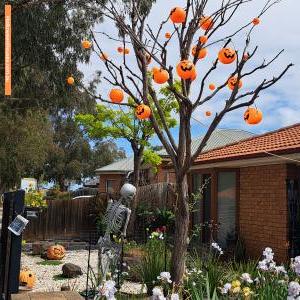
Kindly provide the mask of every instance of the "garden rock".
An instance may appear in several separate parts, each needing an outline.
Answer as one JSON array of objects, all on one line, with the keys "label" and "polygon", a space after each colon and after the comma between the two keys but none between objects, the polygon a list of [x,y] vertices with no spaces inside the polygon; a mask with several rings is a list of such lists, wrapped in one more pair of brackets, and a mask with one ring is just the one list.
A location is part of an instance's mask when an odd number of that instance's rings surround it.
[{"label": "garden rock", "polygon": [[70,263],[67,263],[62,266],[62,268],[63,276],[67,278],[74,278],[83,274],[81,268],[78,266],[74,264]]},{"label": "garden rock", "polygon": [[70,285],[66,284],[65,284],[61,286],[61,291],[70,291],[71,289]]}]

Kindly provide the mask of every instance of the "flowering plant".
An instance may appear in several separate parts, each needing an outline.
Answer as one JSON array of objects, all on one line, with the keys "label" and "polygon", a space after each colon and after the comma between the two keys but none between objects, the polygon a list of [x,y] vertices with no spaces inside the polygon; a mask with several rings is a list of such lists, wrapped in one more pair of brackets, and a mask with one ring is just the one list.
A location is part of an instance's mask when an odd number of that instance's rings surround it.
[{"label": "flowering plant", "polygon": [[29,207],[47,207],[47,203],[45,199],[44,198],[44,192],[39,190],[36,190],[30,189],[26,192],[25,197],[25,205]]}]

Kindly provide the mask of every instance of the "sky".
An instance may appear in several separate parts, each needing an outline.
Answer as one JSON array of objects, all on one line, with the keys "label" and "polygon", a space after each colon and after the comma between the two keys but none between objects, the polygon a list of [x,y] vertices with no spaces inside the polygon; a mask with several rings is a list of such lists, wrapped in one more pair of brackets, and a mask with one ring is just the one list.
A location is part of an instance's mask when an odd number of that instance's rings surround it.
[{"label": "sky", "polygon": [[[283,0],[261,17],[261,24],[256,27],[252,35],[250,49],[259,46],[255,59],[249,64],[248,71],[265,59],[268,60],[273,58],[280,50],[285,49],[285,51],[275,63],[255,75],[244,80],[241,92],[243,93],[253,89],[265,78],[270,79],[280,73],[285,66],[291,62],[295,65],[280,82],[260,94],[259,98],[256,103],[257,107],[263,112],[264,118],[261,124],[254,126],[247,125],[243,119],[245,108],[227,114],[219,126],[221,128],[241,129],[259,134],[300,122],[300,90],[299,86],[300,80],[300,27],[299,22],[300,0]],[[228,33],[233,32],[242,25],[256,17],[264,5],[265,0],[253,0],[238,11],[230,23],[221,31],[214,36],[211,41],[224,37]],[[205,116],[205,111],[209,110],[213,113],[217,113],[223,105],[225,97],[230,93],[226,89],[215,100],[196,110],[193,117],[201,121],[204,125],[193,120],[192,127],[192,137],[198,137],[204,133],[211,120]],[[176,6],[185,7],[186,0],[157,0],[147,20],[148,24],[155,30],[159,25],[161,21],[166,19],[171,9]],[[196,96],[201,80],[201,74],[205,74],[215,59],[218,52],[222,46],[222,42],[208,48],[208,56],[197,64],[198,77],[192,87],[192,98]],[[103,34],[95,33],[98,41],[104,51],[108,53],[115,62],[122,64],[121,58],[116,49],[121,43],[106,38]],[[86,83],[92,80],[96,71],[105,71],[104,65],[97,55],[93,54],[89,64],[80,65]],[[217,86],[223,82],[233,70],[234,65],[220,65],[206,83],[214,82]],[[176,65],[179,60],[177,41],[174,37],[168,47],[168,65]],[[98,32],[104,32],[117,39],[117,33],[110,21],[106,20],[102,23],[97,25],[93,31]],[[237,49],[241,49],[246,35],[245,31],[234,37],[231,46]],[[107,82],[102,81],[98,88],[99,93],[106,99],[111,87]],[[210,0],[205,14],[208,15],[215,10],[221,0]],[[128,155],[131,155],[130,145],[124,140],[118,140],[117,144],[125,149]],[[172,31],[172,23],[168,22],[162,32],[161,41],[165,32]],[[136,68],[133,55],[128,55],[128,61],[134,71]],[[178,127],[171,131],[176,138],[178,132]],[[152,144],[161,144],[157,138],[153,138]],[[203,33],[200,29],[197,38]],[[150,67],[154,66],[153,62]]]}]

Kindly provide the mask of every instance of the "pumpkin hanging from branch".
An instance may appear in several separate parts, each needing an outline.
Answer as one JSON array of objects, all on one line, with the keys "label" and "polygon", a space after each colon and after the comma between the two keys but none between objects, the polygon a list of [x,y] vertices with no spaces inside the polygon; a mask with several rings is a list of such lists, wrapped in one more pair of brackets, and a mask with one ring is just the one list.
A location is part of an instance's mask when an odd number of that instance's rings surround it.
[{"label": "pumpkin hanging from branch", "polygon": [[[237,80],[238,80],[236,76],[232,76],[234,77],[229,78],[227,85],[230,90],[234,90],[234,88],[235,88],[237,84]],[[238,85],[238,89],[240,89],[243,85],[243,83],[241,79],[240,78]]]},{"label": "pumpkin hanging from branch", "polygon": [[73,85],[75,81],[74,78],[75,77],[69,76],[67,79],[67,84],[69,85]]},{"label": "pumpkin hanging from branch", "polygon": [[157,72],[160,71],[160,68],[156,66],[154,66],[151,71],[152,71],[152,75],[153,74]]},{"label": "pumpkin hanging from branch", "polygon": [[199,42],[202,44],[206,44],[208,40],[208,37],[206,36],[200,36],[199,38]]},{"label": "pumpkin hanging from branch", "polygon": [[212,115],[211,111],[206,111],[205,114],[208,118],[209,117]]},{"label": "pumpkin hanging from branch", "polygon": [[260,24],[261,21],[260,20],[257,16],[256,18],[255,18],[252,20],[252,24],[255,26]]},{"label": "pumpkin hanging from branch", "polygon": [[118,53],[123,53],[124,52],[124,48],[122,47],[118,47],[117,49]]},{"label": "pumpkin hanging from branch", "polygon": [[30,268],[24,268],[20,271],[19,278],[19,284],[24,287],[30,288],[31,290],[35,285],[36,281],[36,277],[35,273],[30,270],[28,269]]},{"label": "pumpkin hanging from branch", "polygon": [[176,68],[177,73],[180,78],[187,80],[191,79],[195,79],[197,75],[197,72],[195,66],[191,61],[187,60],[183,60],[179,62]]},{"label": "pumpkin hanging from branch", "polygon": [[124,98],[124,94],[122,90],[118,89],[112,89],[109,94],[109,96],[110,100],[114,103],[120,103],[122,102]]},{"label": "pumpkin hanging from branch", "polygon": [[171,34],[170,32],[166,32],[165,34],[165,38],[168,39],[170,39],[172,35]]},{"label": "pumpkin hanging from branch", "polygon": [[236,60],[237,56],[237,55],[235,50],[231,48],[224,48],[220,50],[218,56],[219,61],[224,64],[230,64],[234,62]]},{"label": "pumpkin hanging from branch", "polygon": [[[208,52],[206,48],[202,48],[201,50],[199,47],[198,55],[198,59],[204,59],[207,55]],[[197,45],[195,45],[196,46],[193,46],[192,50],[192,54],[195,58],[197,51]]]},{"label": "pumpkin hanging from branch", "polygon": [[92,43],[91,42],[87,40],[83,40],[82,43],[81,42],[83,48],[86,49],[86,50],[91,48],[92,47]]},{"label": "pumpkin hanging from branch", "polygon": [[56,244],[58,245],[53,245],[48,247],[47,252],[47,258],[50,260],[62,260],[65,256],[65,248],[61,245]]},{"label": "pumpkin hanging from branch", "polygon": [[124,54],[127,55],[130,53],[130,49],[128,48],[124,48]]},{"label": "pumpkin hanging from branch", "polygon": [[160,68],[161,69],[159,69],[153,73],[153,78],[154,82],[158,84],[162,84],[166,83],[169,79],[169,75],[168,71],[165,70]]},{"label": "pumpkin hanging from branch", "polygon": [[212,28],[214,24],[212,17],[206,16],[205,16],[201,18],[199,23],[199,27],[204,30],[207,31],[211,29],[212,29]]},{"label": "pumpkin hanging from branch", "polygon": [[212,91],[214,91],[216,88],[215,84],[211,83],[209,85],[209,89]]},{"label": "pumpkin hanging from branch", "polygon": [[136,117],[141,120],[148,119],[151,115],[151,108],[148,106],[144,104],[141,104],[137,106],[135,110]]},{"label": "pumpkin hanging from branch", "polygon": [[262,112],[258,109],[253,107],[249,107],[244,114],[244,119],[246,123],[250,125],[254,125],[258,124],[262,121],[263,117],[263,116]]},{"label": "pumpkin hanging from branch", "polygon": [[184,23],[186,19],[186,12],[183,8],[179,7],[176,7],[172,9],[170,13],[170,18],[173,23],[176,24]]}]

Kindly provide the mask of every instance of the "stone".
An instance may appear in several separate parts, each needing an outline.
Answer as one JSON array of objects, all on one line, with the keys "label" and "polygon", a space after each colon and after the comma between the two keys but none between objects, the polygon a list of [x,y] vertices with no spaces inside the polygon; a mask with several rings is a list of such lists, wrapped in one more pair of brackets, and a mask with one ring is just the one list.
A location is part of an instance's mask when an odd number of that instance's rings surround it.
[{"label": "stone", "polygon": [[81,268],[78,266],[74,264],[70,263],[67,263],[62,266],[63,277],[70,278],[74,278],[83,274]]},{"label": "stone", "polygon": [[65,284],[61,286],[61,291],[70,291],[71,289],[70,285],[66,284]]}]

